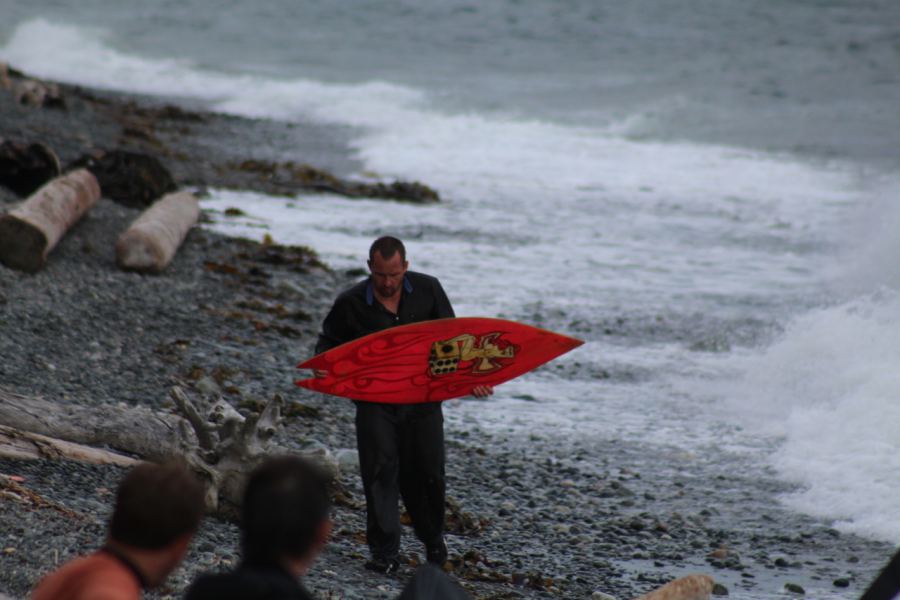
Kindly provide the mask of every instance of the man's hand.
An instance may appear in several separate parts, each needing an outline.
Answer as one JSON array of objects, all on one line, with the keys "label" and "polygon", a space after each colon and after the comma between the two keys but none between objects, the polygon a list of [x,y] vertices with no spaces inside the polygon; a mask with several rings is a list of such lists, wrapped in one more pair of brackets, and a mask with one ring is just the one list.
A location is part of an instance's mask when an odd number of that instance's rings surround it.
[{"label": "man's hand", "polygon": [[489,385],[479,385],[472,389],[472,395],[478,398],[485,398],[493,394],[493,387]]}]

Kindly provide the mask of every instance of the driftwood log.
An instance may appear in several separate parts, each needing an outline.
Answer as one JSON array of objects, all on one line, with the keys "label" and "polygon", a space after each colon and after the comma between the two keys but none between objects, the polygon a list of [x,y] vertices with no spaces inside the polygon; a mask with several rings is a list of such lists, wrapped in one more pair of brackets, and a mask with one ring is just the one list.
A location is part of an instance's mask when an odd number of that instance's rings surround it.
[{"label": "driftwood log", "polygon": [[677,579],[661,587],[642,596],[635,600],[708,600],[712,592],[714,585],[714,581],[711,576],[698,574],[694,574]]},{"label": "driftwood log", "polygon": [[178,192],[164,196],[141,214],[119,238],[116,244],[117,263],[122,269],[146,272],[159,273],[169,264],[191,227],[197,222],[200,212],[198,199],[190,192]]},{"label": "driftwood log", "polygon": [[76,222],[100,199],[101,191],[96,179],[89,171],[82,169],[67,174],[51,181],[39,189],[23,203],[4,216],[0,217],[0,261],[12,268],[33,273],[38,271],[45,263],[48,255],[71,226]]},{"label": "driftwood log", "polygon": [[[235,515],[246,476],[266,455],[296,453],[274,443],[273,439],[281,421],[282,398],[276,394],[259,414],[242,415],[221,398],[211,402],[191,399],[183,389],[174,386],[170,393],[182,415],[157,412],[140,406],[106,405],[94,407],[56,403],[37,397],[27,396],[0,389],[0,433],[7,432],[15,441],[5,445],[0,434],[0,454],[23,459],[22,439],[37,439],[39,457],[84,460],[75,452],[56,452],[45,438],[53,438],[52,443],[63,441],[95,447],[103,447],[151,461],[164,461],[176,456],[182,457],[207,484],[207,504],[210,511],[229,517]],[[336,478],[339,466],[329,453],[321,452],[305,455],[327,469]],[[67,447],[64,442],[56,447]],[[124,465],[129,457],[123,457]]]},{"label": "driftwood log", "polygon": [[52,402],[39,397],[27,396],[0,389],[0,424],[20,430],[96,447],[106,447],[153,461],[164,461],[180,446],[179,429],[181,419],[176,415],[152,411],[144,407],[120,405],[86,406]]},{"label": "driftwood log", "polygon": [[80,444],[0,425],[0,456],[19,459],[60,458],[96,464],[112,464],[122,466],[130,466],[140,462],[136,459],[117,453]]}]

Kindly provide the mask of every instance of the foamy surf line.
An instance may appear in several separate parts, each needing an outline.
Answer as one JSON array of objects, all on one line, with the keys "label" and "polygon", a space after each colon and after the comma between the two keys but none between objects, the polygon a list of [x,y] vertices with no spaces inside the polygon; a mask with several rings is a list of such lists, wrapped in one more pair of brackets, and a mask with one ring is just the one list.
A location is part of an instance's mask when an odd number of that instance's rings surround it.
[{"label": "foamy surf line", "polygon": [[[895,291],[883,291],[834,306],[816,309],[791,321],[782,335],[765,349],[738,354],[722,359],[728,382],[713,384],[711,398],[716,398],[725,414],[742,422],[743,435],[770,437],[774,442],[769,460],[784,479],[798,483],[801,489],[783,498],[787,505],[800,512],[831,520],[837,529],[896,544],[900,541],[900,481],[896,476],[900,469],[896,423],[900,422],[900,368],[900,295]],[[704,382],[692,382],[703,389]]]},{"label": "foamy surf line", "polygon": [[667,195],[688,199],[720,189],[723,198],[783,201],[809,218],[816,218],[809,202],[813,190],[819,205],[846,201],[847,189],[856,183],[843,168],[814,168],[777,156],[725,147],[671,143],[636,142],[625,139],[615,124],[605,129],[557,125],[536,120],[472,113],[445,114],[434,108],[435,101],[423,91],[379,80],[343,85],[304,79],[280,79],[249,74],[226,74],[199,67],[187,60],[142,57],[114,48],[110,32],[35,19],[20,24],[0,51],[2,59],[35,75],[65,82],[124,92],[202,100],[215,110],[244,117],[286,120],[309,119],[326,123],[361,127],[365,134],[355,142],[367,167],[381,174],[424,179],[440,187],[465,186],[467,181],[507,181],[514,192],[522,188],[560,194],[591,190],[632,194],[664,189]]}]

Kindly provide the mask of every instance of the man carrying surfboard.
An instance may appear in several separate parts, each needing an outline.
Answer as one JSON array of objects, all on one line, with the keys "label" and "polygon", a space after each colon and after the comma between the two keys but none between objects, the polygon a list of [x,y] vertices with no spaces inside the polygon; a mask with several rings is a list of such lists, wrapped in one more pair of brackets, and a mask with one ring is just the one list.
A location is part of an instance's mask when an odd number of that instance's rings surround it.
[{"label": "man carrying surfboard", "polygon": [[[356,432],[361,474],[366,498],[367,522],[367,541],[372,555],[365,568],[389,574],[398,569],[401,532],[398,503],[401,496],[411,518],[416,536],[425,544],[427,562],[441,565],[446,561],[448,550],[443,536],[445,500],[445,457],[442,407],[440,402],[405,404],[356,401]],[[453,308],[437,277],[409,271],[404,244],[396,237],[384,236],[374,241],[370,248],[368,261],[369,277],[341,293],[324,320],[316,348],[317,355],[354,339],[392,327],[423,321],[454,317]],[[473,396],[484,397],[494,393],[490,385],[479,385],[473,391]],[[327,377],[326,371],[316,371],[316,377]]]}]

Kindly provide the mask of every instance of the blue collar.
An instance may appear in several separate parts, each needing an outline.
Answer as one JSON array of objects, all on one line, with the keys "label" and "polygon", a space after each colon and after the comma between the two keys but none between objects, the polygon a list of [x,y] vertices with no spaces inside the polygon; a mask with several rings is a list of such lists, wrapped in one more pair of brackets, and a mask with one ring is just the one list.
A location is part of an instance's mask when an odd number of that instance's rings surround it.
[{"label": "blue collar", "polygon": [[[373,305],[375,300],[373,284],[372,284],[371,277],[367,282],[365,298],[366,296],[366,301],[369,306]],[[410,280],[408,276],[404,275],[403,284],[404,291],[407,293],[411,293],[413,291],[413,287]]]}]

